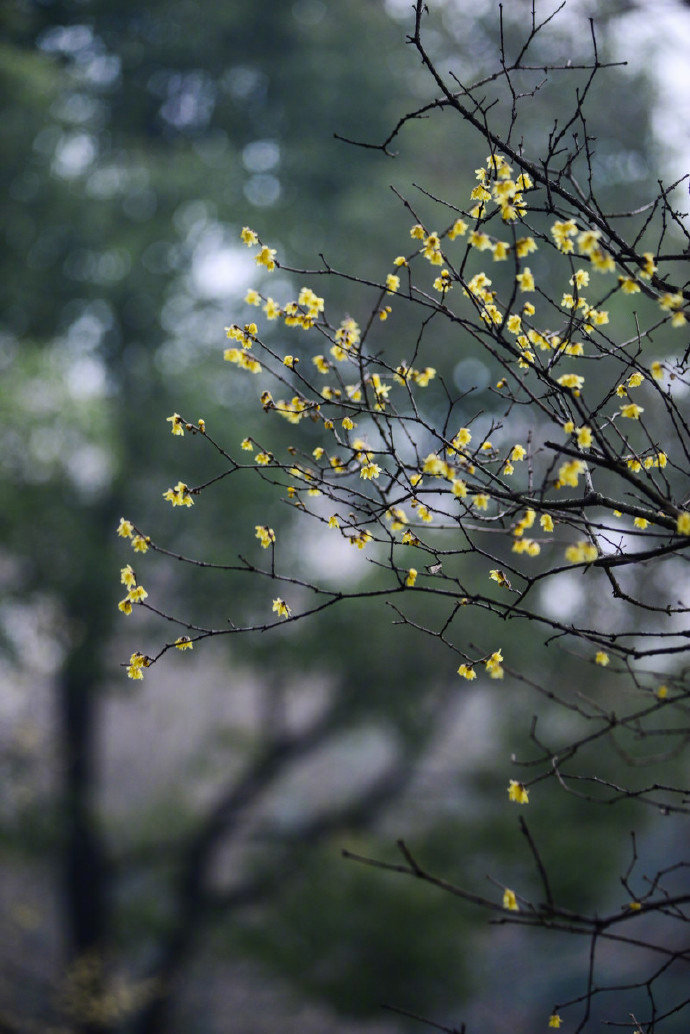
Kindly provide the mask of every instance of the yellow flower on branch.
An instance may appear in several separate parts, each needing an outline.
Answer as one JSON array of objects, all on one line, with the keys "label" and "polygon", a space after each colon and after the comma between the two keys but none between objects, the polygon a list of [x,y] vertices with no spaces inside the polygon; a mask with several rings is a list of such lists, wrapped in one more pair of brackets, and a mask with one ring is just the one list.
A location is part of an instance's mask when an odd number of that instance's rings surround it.
[{"label": "yellow flower on branch", "polygon": [[681,535],[690,535],[690,512],[683,511],[677,516],[676,529],[677,533]]},{"label": "yellow flower on branch", "polygon": [[262,525],[257,525],[255,528],[255,537],[260,540],[262,548],[267,549],[276,541],[275,533],[272,528]]},{"label": "yellow flower on branch", "polygon": [[134,532],[134,528],[130,521],[121,516],[117,531],[117,535],[121,537],[126,537],[131,538]]},{"label": "yellow flower on branch", "polygon": [[272,611],[280,617],[289,618],[291,612],[289,606],[279,597],[274,599],[272,605]]},{"label": "yellow flower on branch", "polygon": [[597,559],[598,555],[597,547],[592,543],[585,540],[581,540],[565,549],[565,558],[571,563],[590,563]]},{"label": "yellow flower on branch", "polygon": [[121,569],[120,576],[121,585],[122,583],[130,590],[136,583],[136,577],[131,565],[128,564]]},{"label": "yellow flower on branch", "polygon": [[520,911],[517,901],[516,896],[513,890],[506,888],[503,895],[503,905],[504,909],[512,911]]},{"label": "yellow flower on branch", "polygon": [[175,413],[166,419],[166,421],[171,422],[171,433],[176,436],[184,436],[184,422],[179,413]]},{"label": "yellow flower on branch", "polygon": [[529,803],[529,793],[523,783],[512,779],[509,781],[508,792],[509,800],[515,803],[525,805]]},{"label": "yellow flower on branch", "polygon": [[635,403],[628,403],[620,407],[621,414],[624,418],[633,419],[639,419],[641,413],[645,410]]},{"label": "yellow flower on branch", "polygon": [[469,681],[476,679],[477,675],[475,670],[473,666],[463,663],[457,668],[457,673],[464,678]]}]

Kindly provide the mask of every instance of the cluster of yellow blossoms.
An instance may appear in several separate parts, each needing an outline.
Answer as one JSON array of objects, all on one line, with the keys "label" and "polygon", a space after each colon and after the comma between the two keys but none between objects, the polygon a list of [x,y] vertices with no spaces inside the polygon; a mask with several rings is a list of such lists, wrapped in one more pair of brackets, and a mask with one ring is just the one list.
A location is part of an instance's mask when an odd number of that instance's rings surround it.
[{"label": "cluster of yellow blossoms", "polygon": [[[411,262],[418,255],[436,269],[433,285],[445,307],[447,294],[457,282],[491,333],[513,335],[512,353],[520,370],[535,367],[546,352],[540,374],[560,390],[568,405],[576,405],[585,387],[585,375],[573,370],[550,372],[561,356],[584,357],[583,342],[574,339],[576,331],[589,336],[609,322],[608,312],[591,304],[582,293],[590,287],[590,271],[606,274],[618,271],[615,248],[604,240],[600,229],[579,225],[575,219],[557,220],[548,230],[554,246],[565,256],[579,255],[590,268],[573,267],[558,307],[568,326],[558,334],[536,324],[535,303],[522,299],[516,312],[503,307],[488,275],[481,270],[465,281],[444,253],[445,243],[462,238],[469,249],[491,253],[494,262],[503,262],[512,254],[521,261],[539,249],[534,236],[514,234],[512,243],[492,236],[484,225],[498,213],[505,225],[517,224],[528,210],[524,194],[535,186],[527,173],[516,175],[501,155],[490,155],[477,173],[467,212],[441,233],[416,223],[409,232],[418,249],[412,256],[397,255],[381,286],[381,300],[400,294],[403,270],[413,292]],[[330,344],[330,352],[311,355],[311,363],[322,377],[334,372],[337,383],[324,385],[312,400],[299,393],[299,379],[292,399],[275,399],[267,389],[259,396],[262,407],[297,425],[307,416],[335,435],[340,449],[331,453],[322,444],[311,451],[317,470],[296,462],[285,468],[268,449],[256,447],[249,437],[241,442],[257,466],[286,469],[295,482],[286,487],[289,500],[304,508],[301,492],[317,497],[326,478],[357,474],[361,482],[379,483],[388,472],[362,437],[350,441],[357,413],[395,413],[393,386],[426,388],[437,376],[434,367],[416,369],[405,361],[376,373],[362,356],[362,332],[356,320],[347,316],[335,327],[326,320],[324,299],[304,285],[295,299],[283,304],[253,288],[245,295],[246,304],[261,308],[267,321],[282,320],[286,327],[318,331]],[[384,512],[392,533],[401,532],[402,545],[421,546],[409,520],[431,525],[435,511],[433,503],[418,498],[424,477],[448,482],[438,490],[449,492],[469,513],[483,514],[492,502],[491,482],[500,476],[512,477],[528,452],[519,442],[501,456],[488,440],[471,447],[472,433],[464,426],[439,451],[429,453],[415,468],[406,467],[394,478],[406,480],[412,518],[396,503]],[[226,335],[232,343],[224,352],[224,359],[255,375],[271,367],[260,348],[280,362],[284,384],[285,371],[296,371],[301,357],[290,350],[281,360],[261,343],[257,322],[227,326]],[[673,327],[686,323],[686,300],[681,292],[659,294],[654,254],[645,252],[632,271],[626,259],[615,290],[626,296],[657,290],[659,307]],[[552,515],[527,506],[511,527],[512,551],[532,557],[540,555],[540,543],[526,534],[538,520],[544,534],[555,530]],[[613,419],[639,420],[645,409],[627,394],[644,382],[644,374],[637,369],[615,391],[621,402]],[[256,250],[255,262],[269,273],[277,268],[276,250],[265,245],[254,230],[244,226],[240,236],[244,244]],[[586,461],[570,456],[559,467],[554,488],[578,487],[580,477],[589,473]],[[120,574],[128,592],[118,607],[127,614],[148,596],[128,564]],[[492,679],[503,678],[502,653],[498,649],[485,660],[460,665],[457,673],[469,680],[476,678],[475,664],[482,664]],[[351,520],[345,529],[335,513],[326,522],[360,550],[375,538]],[[592,563],[600,555],[595,542],[583,540],[567,546],[565,556],[570,563]],[[655,448],[626,459],[632,472],[666,466],[667,456]],[[513,296],[538,295],[538,286],[530,266],[521,264],[515,273]],[[567,420],[562,427],[582,452],[594,448],[593,428]],[[192,507],[194,491],[181,480],[162,495],[174,506]],[[206,431],[203,419],[193,426],[176,413],[167,418],[174,436]],[[150,542],[123,518],[117,534],[131,539],[134,551],[145,552]],[[255,535],[266,550],[277,541],[272,527],[255,525]],[[325,402],[349,407],[336,428],[334,420],[321,413]],[[501,589],[512,589],[508,577],[498,567],[488,573]],[[527,790],[511,780],[510,799],[526,804]],[[677,515],[677,534],[690,535],[690,513]],[[273,601],[273,613],[288,619],[291,608],[279,597]],[[402,576],[405,588],[415,588],[418,570],[410,566]],[[355,383],[346,384],[337,364],[357,368]],[[664,366],[657,360],[648,370],[652,380],[663,382]],[[130,661],[129,677],[140,678],[144,662]],[[634,526],[644,530],[649,520],[636,514]],[[185,636],[174,644],[182,650],[192,646]],[[379,310],[381,320],[391,315],[391,304]],[[500,465],[487,474],[486,463]],[[496,388],[507,386],[505,377]]]}]

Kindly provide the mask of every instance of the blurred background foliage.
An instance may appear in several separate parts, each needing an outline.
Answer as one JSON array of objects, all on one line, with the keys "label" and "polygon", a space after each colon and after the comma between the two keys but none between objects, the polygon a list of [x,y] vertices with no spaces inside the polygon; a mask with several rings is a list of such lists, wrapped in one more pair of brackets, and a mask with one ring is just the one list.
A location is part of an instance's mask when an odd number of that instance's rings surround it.
[{"label": "blurred background foliage", "polygon": [[[389,187],[402,190],[428,225],[441,225],[439,207],[410,184],[463,206],[485,147],[447,113],[411,125],[400,135],[398,159],[341,143],[332,134],[380,143],[401,115],[434,95],[406,43],[408,4],[375,0],[229,0],[216,6],[187,0],[9,0],[0,11],[2,234],[0,385],[2,469],[0,634],[3,659],[0,739],[3,932],[0,1019],[5,1030],[219,1031],[298,1030],[403,1030],[406,1020],[380,1011],[382,1002],[454,1024],[464,1017],[500,1032],[543,1021],[551,1000],[576,991],[580,959],[573,944],[555,965],[552,945],[528,942],[512,930],[487,931],[486,918],[432,892],[342,862],[341,846],[392,857],[395,837],[405,836],[428,865],[457,882],[535,880],[505,792],[512,751],[524,751],[533,702],[519,686],[459,687],[447,659],[429,642],[391,625],[391,612],[362,603],[257,641],[237,638],[157,665],[141,687],[126,683],[120,664],[134,648],[155,652],[161,628],[117,613],[119,568],[130,559],[113,533],[123,513],[174,550],[224,562],[253,547],[254,524],[268,522],[293,542],[306,567],[351,584],[376,585],[377,573],[319,540],[299,541],[288,509],[264,492],[259,479],[229,480],[190,513],[170,512],[160,493],[180,477],[195,484],[218,470],[201,441],[172,439],[164,419],[175,410],[206,425],[233,450],[247,433],[278,453],[291,434],[258,422],[254,386],[222,366],[223,326],[254,316],[242,297],[262,280],[237,238],[247,222],[293,266],[318,269],[322,252],[337,268],[381,281],[394,256],[409,247],[409,218]],[[632,54],[628,69],[603,74],[589,108],[602,207],[628,210],[651,196],[665,156],[653,130],[655,83]],[[546,843],[562,901],[584,906],[610,900],[627,859],[621,836],[638,817],[550,796],[534,817],[534,838]],[[185,617],[241,622],[266,606],[264,585],[175,567],[149,555],[144,578],[170,610]],[[439,66],[471,80],[496,66],[497,20],[495,4],[432,3],[427,42]],[[434,337],[434,365],[460,387],[477,386],[472,405],[497,416],[484,360],[450,328]],[[591,668],[547,652],[507,625],[499,633],[517,668],[599,693]],[[534,154],[571,98],[577,76],[555,76],[531,101],[521,133]],[[584,4],[572,3],[541,43],[540,61],[575,60],[588,52]],[[374,296],[342,280],[325,286],[330,313],[365,314]],[[596,3],[602,53],[620,34],[635,4]],[[379,333],[391,355],[409,356],[413,340],[402,303]],[[518,957],[533,967],[518,991],[506,987],[503,969]],[[505,21],[508,46],[523,32],[529,5],[519,2]],[[266,289],[285,302],[302,282],[280,271]],[[535,255],[534,274],[549,282]]]}]

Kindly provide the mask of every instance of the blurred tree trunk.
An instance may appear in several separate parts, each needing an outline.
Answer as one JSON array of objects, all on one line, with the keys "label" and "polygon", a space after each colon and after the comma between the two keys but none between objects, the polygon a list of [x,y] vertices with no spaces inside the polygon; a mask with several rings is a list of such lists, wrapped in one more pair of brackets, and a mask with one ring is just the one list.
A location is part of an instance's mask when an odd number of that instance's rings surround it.
[{"label": "blurred tree trunk", "polygon": [[[107,863],[96,811],[99,718],[104,673],[101,652],[110,624],[111,601],[91,576],[90,564],[79,563],[82,574],[70,587],[66,617],[72,644],[57,680],[56,693],[58,756],[61,760],[61,835],[59,841],[61,854],[60,887],[64,920],[65,964],[63,984],[59,992],[79,1034],[102,1034],[107,1026],[96,1019],[103,997],[110,919]],[[91,510],[89,552],[106,556],[114,524],[110,498]]]}]

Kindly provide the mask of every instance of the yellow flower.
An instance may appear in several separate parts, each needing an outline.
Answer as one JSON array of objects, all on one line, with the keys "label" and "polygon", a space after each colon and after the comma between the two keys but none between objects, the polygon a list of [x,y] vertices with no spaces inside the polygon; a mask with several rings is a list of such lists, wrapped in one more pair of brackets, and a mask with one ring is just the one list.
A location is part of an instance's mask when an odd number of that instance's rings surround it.
[{"label": "yellow flower", "polygon": [[187,485],[181,481],[178,481],[174,488],[169,488],[162,494],[164,499],[170,502],[173,507],[180,506],[190,507],[194,505],[194,501],[189,493]]},{"label": "yellow flower", "polygon": [[595,659],[595,663],[603,667],[607,666],[610,662],[609,655],[604,651],[599,650],[596,654]]},{"label": "yellow flower", "polygon": [[410,231],[410,236],[414,239],[423,239],[425,236],[425,231],[423,227],[419,224],[415,224]]},{"label": "yellow flower", "polygon": [[132,538],[131,544],[134,551],[144,553],[148,551],[150,539],[141,535],[137,535]]},{"label": "yellow flower", "polygon": [[174,644],[176,648],[183,651],[193,649],[193,644],[188,636],[182,636],[177,638]]},{"label": "yellow flower", "polygon": [[240,235],[242,242],[248,246],[252,246],[258,243],[258,236],[255,231],[244,225]]},{"label": "yellow flower", "polygon": [[565,558],[571,563],[579,563],[583,562],[590,563],[597,559],[598,555],[597,547],[592,543],[586,541],[580,541],[566,548],[565,553]]},{"label": "yellow flower", "polygon": [[640,273],[641,277],[649,280],[657,269],[654,259],[653,253],[649,252],[643,253],[644,265]]},{"label": "yellow flower", "polygon": [[525,269],[520,273],[515,276],[520,286],[520,290],[524,292],[531,292],[535,290],[535,284],[533,276],[529,267],[525,267]]},{"label": "yellow flower", "polygon": [[296,365],[299,361],[299,358],[289,354],[284,356],[282,361],[285,366],[290,369],[294,369]]},{"label": "yellow flower", "polygon": [[635,419],[639,419],[641,413],[644,412],[644,408],[634,403],[628,403],[620,407],[621,414],[624,418]]},{"label": "yellow flower", "polygon": [[467,232],[468,224],[463,219],[459,218],[455,222],[449,231],[447,235],[450,240],[454,240],[458,236],[462,236]]},{"label": "yellow flower", "polygon": [[132,612],[132,604],[126,597],[118,603],[118,609],[126,615],[130,615]]},{"label": "yellow flower", "polygon": [[562,1024],[562,1019],[556,1012],[549,1017],[548,1026],[551,1028],[559,1028]]},{"label": "yellow flower", "polygon": [[469,444],[472,438],[472,435],[468,428],[461,428],[456,434],[452,440],[452,446],[456,449]]},{"label": "yellow flower", "polygon": [[522,445],[516,444],[513,448],[510,455],[510,459],[513,461],[519,461],[523,460],[526,454],[526,450]]},{"label": "yellow flower", "polygon": [[400,284],[400,277],[394,274],[388,274],[386,278],[386,286],[388,294],[396,293],[398,291]]},{"label": "yellow flower", "polygon": [[273,271],[276,266],[275,258],[276,253],[276,249],[272,249],[264,245],[255,257],[255,262],[259,265],[265,266],[268,271]]},{"label": "yellow flower", "polygon": [[678,534],[683,535],[690,535],[690,512],[683,511],[678,515],[677,520],[676,529]]},{"label": "yellow flower", "polygon": [[171,422],[171,434],[178,436],[184,436],[184,422],[179,413],[175,413],[166,419],[166,421]]},{"label": "yellow flower", "polygon": [[127,674],[130,679],[139,680],[143,679],[143,673],[142,669],[149,666],[149,659],[140,653],[135,651],[130,657],[129,663],[127,667]]},{"label": "yellow flower", "polygon": [[121,537],[126,537],[131,538],[134,530],[133,526],[130,521],[127,520],[123,517],[121,517],[117,530],[117,534]]},{"label": "yellow flower", "polygon": [[122,568],[120,573],[121,577],[121,584],[124,584],[128,589],[133,587],[136,583],[136,579],[132,566],[128,564]]},{"label": "yellow flower", "polygon": [[272,605],[272,611],[278,614],[279,617],[283,617],[287,619],[290,615],[291,612],[289,607],[280,597],[274,599]]},{"label": "yellow flower", "polygon": [[373,462],[370,462],[361,467],[360,472],[360,477],[366,480],[373,479],[377,479],[381,473],[381,469],[379,465]]},{"label": "yellow flower", "polygon": [[579,391],[584,383],[584,376],[571,373],[564,374],[557,379],[557,383],[567,388]]},{"label": "yellow flower", "polygon": [[132,603],[136,603],[141,602],[148,597],[148,592],[140,585],[131,588],[127,594],[126,599]]},{"label": "yellow flower", "polygon": [[658,687],[656,695],[660,699],[665,699],[668,695],[668,687],[662,684]]},{"label": "yellow flower", "polygon": [[511,583],[503,571],[499,569],[492,569],[489,573],[489,577],[500,585],[509,589],[511,588]]},{"label": "yellow flower", "polygon": [[259,293],[254,289],[249,289],[246,294],[244,299],[245,303],[255,306],[259,306],[261,301],[261,297]]},{"label": "yellow flower", "polygon": [[241,448],[246,451],[253,451],[254,446],[250,438],[244,438],[241,443]]},{"label": "yellow flower", "polygon": [[516,242],[516,252],[518,257],[521,258],[526,257],[529,253],[538,250],[534,239],[530,236],[523,238],[519,238]]},{"label": "yellow flower", "polygon": [[541,515],[540,520],[540,524],[543,531],[548,532],[553,532],[554,528],[553,520],[550,514],[546,513]]},{"label": "yellow flower", "polygon": [[584,449],[590,447],[592,443],[592,433],[589,427],[585,426],[577,429],[576,433],[577,435],[577,443],[579,447]]},{"label": "yellow flower", "polygon": [[502,666],[503,659],[501,650],[499,649],[493,653],[485,662],[485,668],[492,679],[501,679],[504,675],[504,670]]},{"label": "yellow flower", "polygon": [[556,486],[559,487],[566,485],[577,488],[579,475],[587,469],[585,463],[580,460],[572,459],[562,464],[559,469]]},{"label": "yellow flower", "polygon": [[475,494],[473,502],[477,509],[486,510],[488,506],[489,500],[489,496],[483,493],[480,493],[476,495]]},{"label": "yellow flower", "polygon": [[529,796],[528,791],[522,783],[511,779],[509,782],[508,791],[509,800],[515,803],[522,804],[529,804]]},{"label": "yellow flower", "polygon": [[263,310],[268,320],[273,320],[277,319],[282,315],[282,311],[279,306],[272,297],[267,297]]},{"label": "yellow flower", "polygon": [[477,676],[473,666],[463,663],[457,668],[457,673],[464,678],[470,681],[476,679]]},{"label": "yellow flower", "polygon": [[267,549],[271,544],[275,543],[276,539],[275,533],[271,527],[258,525],[255,528],[255,537],[260,540],[262,548]]},{"label": "yellow flower", "polygon": [[506,888],[503,895],[503,905],[504,909],[512,911],[520,911],[517,901],[516,896],[513,890]]},{"label": "yellow flower", "polygon": [[410,568],[406,577],[405,582],[406,587],[413,587],[416,581],[418,573],[415,568]]},{"label": "yellow flower", "polygon": [[639,517],[635,517],[633,522],[635,526],[643,530],[647,527],[649,523],[647,519],[637,516]]},{"label": "yellow flower", "polygon": [[433,285],[434,289],[442,293],[446,292],[452,287],[451,275],[447,269],[443,269],[440,275],[434,280]]},{"label": "yellow flower", "polygon": [[328,527],[331,528],[336,528],[336,529],[340,527],[339,522],[337,515],[332,515],[328,521]]}]

